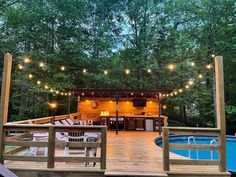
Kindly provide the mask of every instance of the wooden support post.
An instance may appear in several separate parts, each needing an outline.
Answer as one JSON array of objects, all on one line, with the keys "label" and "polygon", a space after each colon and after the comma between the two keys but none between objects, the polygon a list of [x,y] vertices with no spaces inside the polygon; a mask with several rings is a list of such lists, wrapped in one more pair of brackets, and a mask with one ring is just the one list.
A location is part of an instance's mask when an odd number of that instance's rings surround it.
[{"label": "wooden support post", "polygon": [[[161,96],[159,92],[158,97],[158,101],[157,99],[158,103],[158,116],[159,114],[158,119],[158,127],[159,135],[161,135],[161,127],[162,129],[161,124]],[[155,126],[156,128],[156,125]]]},{"label": "wooden support post", "polygon": [[219,153],[219,159],[220,163],[219,168],[220,172],[225,172],[227,171],[226,164],[226,136],[225,109],[224,89],[224,82],[223,63],[223,57],[221,56],[216,56],[215,59],[215,72],[216,92],[216,106],[217,124],[217,128],[221,129],[220,130],[219,136],[219,140],[218,140],[220,148]]},{"label": "wooden support post", "polygon": [[169,159],[169,129],[165,127],[164,126],[162,130],[163,132],[162,137],[163,145],[162,150],[163,148],[163,169],[164,171],[168,171],[170,170]]},{"label": "wooden support post", "polygon": [[103,169],[106,169],[106,155],[107,139],[107,129],[105,126],[103,129],[102,127],[101,134],[101,167],[99,168]]},{"label": "wooden support post", "polygon": [[7,123],[8,111],[9,98],[10,90],[11,71],[12,63],[12,55],[8,53],[4,55],[4,64],[2,80],[1,96],[0,111],[0,163],[3,164],[3,154],[4,150],[3,135],[4,137],[3,125]]},{"label": "wooden support post", "polygon": [[118,92],[116,96],[115,95],[116,103],[116,135],[118,135],[118,120],[119,112],[118,101],[119,99]]},{"label": "wooden support post", "polygon": [[72,95],[68,94],[68,101],[67,99],[68,103],[67,108],[67,113],[70,114],[71,112],[71,96]]},{"label": "wooden support post", "polygon": [[54,168],[55,156],[55,131],[54,126],[50,126],[49,128],[49,132],[48,147],[48,157],[47,168]]}]

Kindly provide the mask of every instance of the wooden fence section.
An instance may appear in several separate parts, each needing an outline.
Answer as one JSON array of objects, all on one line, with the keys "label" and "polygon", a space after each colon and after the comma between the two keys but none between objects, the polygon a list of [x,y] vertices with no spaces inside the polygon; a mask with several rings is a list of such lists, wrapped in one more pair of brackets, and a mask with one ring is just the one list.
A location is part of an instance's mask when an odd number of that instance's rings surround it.
[{"label": "wooden fence section", "polygon": [[77,113],[73,113],[71,114],[62,115],[56,116],[52,116],[40,118],[27,120],[20,121],[10,122],[7,124],[41,124],[45,123],[52,122],[59,120],[61,120],[69,118],[74,119],[78,116],[80,115]]},{"label": "wooden fence section", "polygon": [[[3,144],[3,150],[7,146],[15,146],[16,148],[7,152],[4,152],[3,156],[3,160],[24,161],[47,162],[47,168],[54,168],[55,162],[79,162],[83,163],[90,162],[100,162],[100,169],[106,169],[106,147],[107,131],[106,126],[80,126],[76,125],[70,126],[43,125],[25,124],[8,124],[3,127],[4,131]],[[69,147],[84,148],[101,148],[101,155],[94,157],[84,156],[86,157],[55,156],[56,149],[55,144],[56,137],[55,136],[57,132],[67,133],[72,131],[74,132],[78,131],[79,132],[95,132],[101,135],[101,140],[96,142],[70,142],[69,141]],[[18,152],[30,147],[48,147],[47,156],[39,156],[21,155]],[[32,136],[36,133],[47,134],[48,138],[47,137],[48,141],[44,142],[40,141],[33,141]],[[12,132],[24,132],[20,134],[13,136],[7,136]],[[68,143],[64,143],[68,145],[68,144]]]},{"label": "wooden fence section", "polygon": [[170,159],[169,154],[169,150],[172,149],[192,149],[211,150],[216,150],[220,153],[225,150],[221,148],[225,146],[222,146],[221,141],[218,141],[218,144],[214,145],[210,145],[188,144],[169,144],[169,134],[177,134],[198,135],[211,135],[218,136],[218,140],[219,139],[221,138],[220,129],[218,128],[195,128],[173,127],[164,127],[163,130],[163,137],[162,135],[163,143],[163,170],[166,171],[170,171],[170,165],[217,165],[219,166],[219,170],[221,171],[220,169],[225,166],[224,161],[225,163],[224,159],[220,158],[216,160],[201,160],[181,159]]}]

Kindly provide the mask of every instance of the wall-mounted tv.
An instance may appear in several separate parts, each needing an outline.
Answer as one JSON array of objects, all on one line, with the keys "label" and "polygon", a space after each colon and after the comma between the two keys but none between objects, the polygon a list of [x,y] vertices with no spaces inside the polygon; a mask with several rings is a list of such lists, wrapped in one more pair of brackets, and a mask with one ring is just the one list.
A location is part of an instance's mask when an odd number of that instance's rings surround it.
[{"label": "wall-mounted tv", "polygon": [[133,99],[133,107],[146,107],[146,99]]}]

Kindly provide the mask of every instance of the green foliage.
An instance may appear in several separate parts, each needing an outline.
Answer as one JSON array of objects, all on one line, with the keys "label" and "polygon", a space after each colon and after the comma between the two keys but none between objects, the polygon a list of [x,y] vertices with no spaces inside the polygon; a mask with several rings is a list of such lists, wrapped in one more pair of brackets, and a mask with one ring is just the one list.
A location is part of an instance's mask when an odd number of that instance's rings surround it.
[{"label": "green foliage", "polygon": [[[215,127],[215,121],[213,83],[213,72],[204,70],[206,63],[212,63],[211,53],[224,55],[226,109],[227,125],[230,134],[235,132],[236,80],[236,27],[236,3],[232,0],[206,0],[202,1],[196,0],[161,1],[157,0],[126,0],[122,1],[110,0],[67,0],[63,1],[53,0],[35,0],[33,1],[4,1],[0,3],[0,52],[1,56],[8,51],[14,55],[14,62],[12,80],[10,104],[10,114],[11,120],[29,119],[48,115],[48,102],[54,100],[60,101],[60,107],[57,114],[66,113],[66,98],[50,94],[35,84],[36,78],[57,90],[63,90],[69,88],[139,88],[144,89],[167,88],[178,89],[184,87],[189,80],[201,73],[205,76],[203,80],[196,83],[194,87],[174,98],[162,100],[168,106],[167,110],[163,110],[163,114],[169,115],[169,121],[177,125]],[[23,56],[27,56],[37,63],[41,61],[47,64],[42,70],[34,64],[27,65],[23,71],[17,71],[17,65],[22,63]],[[169,63],[173,63],[177,66],[171,73],[166,67]],[[84,74],[79,70],[73,70],[72,68],[87,68],[88,72]],[[63,65],[70,69],[60,73],[59,69]],[[127,76],[123,73],[126,68],[131,69],[131,74]],[[31,72],[35,77],[30,81],[26,76]],[[189,66],[192,61],[196,63],[195,67]],[[152,69],[152,74],[146,73],[147,69]],[[103,70],[108,70],[108,75],[103,74]]]}]

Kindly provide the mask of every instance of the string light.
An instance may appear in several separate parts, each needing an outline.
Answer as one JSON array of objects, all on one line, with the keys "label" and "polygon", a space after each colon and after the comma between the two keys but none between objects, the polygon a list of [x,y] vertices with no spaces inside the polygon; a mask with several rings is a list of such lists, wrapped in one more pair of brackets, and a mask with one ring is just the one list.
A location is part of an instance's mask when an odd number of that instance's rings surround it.
[{"label": "string light", "polygon": [[30,74],[28,75],[29,79],[32,79],[34,77],[32,76],[34,75]]},{"label": "string light", "polygon": [[194,83],[194,81],[189,81],[188,83],[189,85],[193,85]]},{"label": "string light", "polygon": [[127,75],[130,74],[130,70],[128,69],[126,69],[125,72]]},{"label": "string light", "polygon": [[24,67],[20,64],[19,63],[18,68],[19,70],[23,70]]},{"label": "string light", "polygon": [[195,63],[193,62],[191,62],[191,66],[195,66]]},{"label": "string light", "polygon": [[38,80],[37,83],[37,85],[40,85],[41,83],[42,82]]},{"label": "string light", "polygon": [[69,91],[68,95],[71,96],[71,93]]},{"label": "string light", "polygon": [[49,89],[49,88],[46,84],[44,87],[45,89]]},{"label": "string light", "polygon": [[170,96],[173,96],[173,93],[170,93]]},{"label": "string light", "polygon": [[65,66],[61,66],[60,70],[61,68],[61,71],[65,71]]},{"label": "string light", "polygon": [[175,69],[175,65],[173,64],[168,64],[167,68],[172,71]]},{"label": "string light", "polygon": [[183,89],[179,89],[179,92],[182,93],[183,91]]},{"label": "string light", "polygon": [[146,71],[150,74],[152,71],[153,70],[149,69]]},{"label": "string light", "polygon": [[188,89],[189,87],[189,85],[186,85],[185,88]]},{"label": "string light", "polygon": [[164,97],[167,95],[163,94],[163,98]]},{"label": "string light", "polygon": [[59,91],[56,91],[56,94],[59,94]]},{"label": "string light", "polygon": [[133,92],[130,94],[133,95]]},{"label": "string light", "polygon": [[178,93],[179,92],[175,91],[174,94],[177,95]]},{"label": "string light", "polygon": [[84,96],[84,93],[82,93],[82,96]]},{"label": "string light", "polygon": [[51,88],[50,91],[51,92],[55,91]]},{"label": "string light", "polygon": [[201,75],[200,73],[198,76],[199,79],[202,79],[203,77],[202,73]]},{"label": "string light", "polygon": [[164,110],[168,108],[167,107],[166,105],[163,105],[163,108]]},{"label": "string light", "polygon": [[24,63],[27,64],[28,64],[32,61],[30,59],[26,57],[25,59],[24,57]]},{"label": "string light", "polygon": [[41,68],[45,66],[46,65],[42,62],[40,62],[39,64],[39,68],[40,66]]},{"label": "string light", "polygon": [[165,96],[169,97],[169,94],[168,94]]},{"label": "string light", "polygon": [[211,57],[214,58],[215,56],[215,54],[212,54]]},{"label": "string light", "polygon": [[145,94],[141,93],[142,96]]},{"label": "string light", "polygon": [[63,95],[67,96],[67,93],[66,93]]},{"label": "string light", "polygon": [[206,67],[207,69],[211,69],[212,67],[211,63],[210,65],[209,63]]},{"label": "string light", "polygon": [[106,70],[104,70],[104,74],[107,75],[108,73],[108,71]]},{"label": "string light", "polygon": [[85,69],[83,69],[83,73],[86,73],[88,71]]},{"label": "string light", "polygon": [[64,94],[62,91],[61,93],[62,97]]}]

